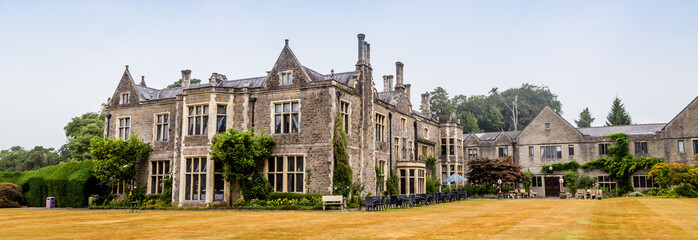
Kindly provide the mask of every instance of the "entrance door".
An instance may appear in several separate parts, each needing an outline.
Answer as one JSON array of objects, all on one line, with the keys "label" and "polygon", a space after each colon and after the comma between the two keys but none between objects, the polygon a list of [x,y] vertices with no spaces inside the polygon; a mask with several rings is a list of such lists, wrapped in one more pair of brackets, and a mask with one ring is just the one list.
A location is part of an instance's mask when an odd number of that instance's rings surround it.
[{"label": "entrance door", "polygon": [[548,197],[559,197],[560,192],[559,183],[559,177],[545,177],[545,196]]}]

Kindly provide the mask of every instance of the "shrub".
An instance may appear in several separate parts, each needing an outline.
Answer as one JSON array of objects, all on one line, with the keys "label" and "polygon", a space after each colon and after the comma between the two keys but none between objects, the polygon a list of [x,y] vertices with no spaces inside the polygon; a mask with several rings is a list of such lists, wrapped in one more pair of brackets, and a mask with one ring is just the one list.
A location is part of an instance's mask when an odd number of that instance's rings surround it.
[{"label": "shrub", "polygon": [[642,193],[648,196],[663,196],[667,195],[669,191],[667,189],[663,188],[661,188],[653,187],[653,188],[643,191]]},{"label": "shrub", "polygon": [[476,195],[480,195],[495,194],[498,192],[498,188],[496,185],[487,183],[481,183],[483,184],[470,185],[466,186],[466,190],[468,191],[468,195],[474,196]]},{"label": "shrub", "polygon": [[592,178],[588,176],[583,176],[579,178],[577,185],[577,189],[590,189],[594,188],[594,184],[596,183],[596,179]]},{"label": "shrub", "polygon": [[577,184],[579,176],[579,174],[575,171],[571,170],[567,172],[563,175],[563,177],[565,186],[568,187],[570,193],[576,193],[577,188]]},{"label": "shrub", "polygon": [[307,199],[309,200],[313,198],[321,198],[323,194],[311,194],[291,193],[279,192],[275,192],[269,194],[266,199],[269,200],[283,199],[294,200],[298,200]]},{"label": "shrub", "polygon": [[698,196],[698,192],[695,191],[695,187],[689,184],[685,184],[678,186],[671,190],[668,194],[669,197],[680,197],[697,198]]},{"label": "shrub", "polygon": [[438,190],[438,184],[439,180],[437,178],[431,177],[426,180],[426,191],[429,192],[437,192]]},{"label": "shrub", "polygon": [[636,191],[631,193],[627,196],[632,197],[644,197],[645,195],[643,193]]},{"label": "shrub", "polygon": [[5,183],[0,183],[0,208],[20,207],[23,200],[22,191],[21,187],[16,184],[4,182]]},{"label": "shrub", "polygon": [[45,206],[45,197],[55,197],[58,207],[86,207],[90,195],[104,193],[105,189],[92,174],[93,165],[93,161],[70,161],[51,166],[45,167],[32,172],[25,172],[22,177],[18,179],[16,183],[22,187],[27,206],[38,207]]},{"label": "shrub", "polygon": [[246,177],[242,177],[239,181],[242,194],[246,199],[265,199],[273,190],[272,186],[265,177],[263,173],[259,172],[254,172]]}]

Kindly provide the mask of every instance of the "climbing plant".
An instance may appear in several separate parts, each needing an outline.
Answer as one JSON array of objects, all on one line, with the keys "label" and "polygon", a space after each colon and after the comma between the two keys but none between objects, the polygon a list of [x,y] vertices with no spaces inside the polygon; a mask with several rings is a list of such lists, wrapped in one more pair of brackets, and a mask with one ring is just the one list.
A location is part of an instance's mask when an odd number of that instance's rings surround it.
[{"label": "climbing plant", "polygon": [[260,136],[255,136],[253,130],[249,131],[239,132],[234,129],[230,129],[225,132],[216,135],[212,138],[210,147],[212,160],[222,163],[223,169],[223,177],[227,182],[237,181],[240,185],[243,197],[247,199],[265,199],[267,194],[272,191],[272,187],[261,172],[255,168],[258,164],[262,164],[264,160],[271,156],[272,148],[275,143],[272,137],[262,132]]},{"label": "climbing plant", "polygon": [[342,119],[338,113],[337,115],[334,128],[333,145],[334,166],[333,181],[333,194],[341,195],[345,197],[348,197],[351,191],[352,181],[352,169],[349,165],[347,151],[346,153],[347,139],[344,129]]},{"label": "climbing plant", "polygon": [[548,165],[542,165],[541,168],[541,172],[545,174],[551,174],[550,167],[552,167],[553,171],[564,170],[574,170],[576,171],[579,167],[580,169],[580,164],[578,162],[574,161],[569,161],[571,162],[563,163],[556,163]]},{"label": "climbing plant", "polygon": [[581,167],[588,170],[598,169],[607,172],[611,178],[615,178],[617,183],[617,189],[620,193],[624,193],[632,191],[631,176],[636,171],[644,169],[649,169],[659,163],[665,162],[663,158],[642,158],[644,157],[634,158],[629,153],[628,145],[629,141],[627,134],[621,132],[619,133],[607,135],[614,143],[608,148],[609,156],[606,158],[601,158],[584,164]]}]

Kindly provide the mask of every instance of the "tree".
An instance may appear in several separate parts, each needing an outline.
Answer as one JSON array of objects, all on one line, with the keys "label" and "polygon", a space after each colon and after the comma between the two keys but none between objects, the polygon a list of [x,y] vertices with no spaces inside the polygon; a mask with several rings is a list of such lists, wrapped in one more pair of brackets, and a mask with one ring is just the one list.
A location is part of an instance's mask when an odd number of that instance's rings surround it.
[{"label": "tree", "polygon": [[[491,101],[496,103],[498,109],[502,116],[506,116],[506,120],[503,123],[503,128],[507,130],[518,130],[522,129],[530,123],[540,112],[543,108],[547,106],[557,113],[562,114],[562,104],[557,98],[558,96],[550,91],[548,87],[543,85],[539,86],[527,83],[523,83],[521,87],[508,89],[498,94],[495,87],[488,98],[494,98]],[[512,111],[509,107],[513,108],[512,103],[518,95],[517,107],[518,117],[518,129],[514,129],[514,123],[512,119]]]},{"label": "tree", "polygon": [[431,92],[430,93],[431,96],[430,101],[432,115],[436,117],[441,122],[448,122],[451,116],[454,111],[454,106],[452,102],[449,98],[447,91],[440,87],[438,87]]},{"label": "tree", "polygon": [[581,128],[586,127],[590,127],[592,122],[596,119],[592,117],[588,108],[588,107],[581,112],[579,116],[579,120],[575,120],[577,127]]},{"label": "tree", "polygon": [[615,97],[613,101],[612,108],[608,115],[607,114],[606,126],[628,125],[632,124],[632,121],[630,116],[626,111],[622,102],[621,104],[621,100],[619,97]]},{"label": "tree", "polygon": [[333,194],[340,194],[345,197],[349,197],[351,191],[352,181],[352,169],[349,165],[348,156],[346,152],[347,140],[346,134],[344,130],[342,119],[338,113],[336,119],[334,128],[333,145],[334,166],[333,179]]},{"label": "tree", "polygon": [[[180,79],[171,84],[166,87],[167,89],[171,88],[180,87],[182,86],[182,79]],[[194,78],[190,80],[191,85],[198,84],[202,81],[200,79]]]},{"label": "tree", "polygon": [[28,152],[20,146],[14,146],[7,150],[0,151],[0,172],[16,172],[36,170],[43,167],[57,164],[65,160],[67,158],[61,156],[52,148],[45,148],[41,146],[36,146]]},{"label": "tree", "polygon": [[456,115],[460,122],[463,128],[463,133],[473,133],[482,132],[482,129],[479,128],[478,121],[477,117],[472,112],[468,111],[468,98],[464,95],[458,95],[453,98],[452,103],[454,106]]},{"label": "tree", "polygon": [[95,164],[94,171],[94,176],[104,184],[111,185],[118,183],[132,181],[136,175],[138,170],[136,166],[138,162],[147,161],[149,153],[153,150],[150,144],[142,141],[136,134],[132,134],[128,140],[108,138],[106,137],[95,137],[90,143],[90,154]]},{"label": "tree", "polygon": [[64,128],[66,136],[68,140],[66,147],[73,159],[80,161],[90,159],[91,156],[89,150],[91,140],[95,137],[100,137],[103,135],[104,125],[104,112],[97,113],[93,112],[88,112],[79,117],[74,117]]},{"label": "tree", "polygon": [[473,184],[484,183],[494,184],[500,179],[505,182],[518,182],[527,176],[521,171],[521,166],[513,162],[511,156],[495,159],[491,159],[483,157],[479,157],[469,160],[468,165],[469,169],[466,175]]},{"label": "tree", "polygon": [[565,186],[568,187],[570,193],[575,194],[577,189],[578,184],[579,174],[576,172],[578,171],[570,170],[564,174],[563,177]]},{"label": "tree", "polygon": [[236,129],[228,129],[226,132],[215,135],[211,140],[210,153],[213,160],[223,166],[223,176],[224,180],[229,182],[238,181],[241,188],[243,197],[249,200],[254,199],[266,199],[267,194],[272,191],[272,187],[261,172],[255,168],[259,164],[263,164],[263,161],[271,156],[272,150],[275,143],[272,137],[262,132],[259,136],[255,136],[253,131],[238,132]]}]

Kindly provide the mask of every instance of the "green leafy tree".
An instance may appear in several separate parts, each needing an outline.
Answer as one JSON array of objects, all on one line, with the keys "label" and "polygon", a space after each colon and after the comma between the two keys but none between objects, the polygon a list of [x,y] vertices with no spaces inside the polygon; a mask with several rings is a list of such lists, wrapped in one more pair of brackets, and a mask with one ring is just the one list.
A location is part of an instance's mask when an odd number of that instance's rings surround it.
[{"label": "green leafy tree", "polygon": [[397,195],[399,192],[400,191],[399,186],[399,179],[396,171],[395,170],[391,170],[391,174],[387,181],[386,186],[386,191],[387,195]]},{"label": "green leafy tree", "polygon": [[32,149],[28,151],[19,146],[14,146],[7,150],[0,151],[0,171],[9,172],[18,172],[36,170],[43,167],[57,164],[65,160],[67,158],[62,157],[52,148],[45,148],[42,146],[36,146]]},{"label": "green leafy tree", "polygon": [[588,108],[588,107],[581,112],[579,116],[579,120],[575,120],[576,125],[581,128],[584,127],[590,127],[592,122],[596,119],[592,117]]},{"label": "green leafy tree", "polygon": [[587,176],[581,176],[579,179],[577,186],[578,189],[585,189],[585,190],[593,188],[596,181],[594,178]]},{"label": "green leafy tree", "polygon": [[334,127],[333,146],[334,165],[333,180],[333,194],[340,194],[345,197],[349,197],[351,191],[352,181],[352,169],[349,165],[348,156],[346,152],[347,140],[346,134],[344,131],[343,123],[339,114],[336,117],[337,120]]},{"label": "green leafy tree", "polygon": [[150,144],[142,141],[136,134],[132,134],[128,140],[99,137],[94,137],[90,144],[90,152],[91,156],[94,161],[94,176],[103,183],[109,185],[126,181],[129,182],[133,180],[138,170],[136,166],[138,162],[147,161],[148,155],[152,150]]},{"label": "green leafy tree", "polygon": [[567,172],[563,175],[563,177],[565,186],[568,188],[570,193],[575,194],[577,189],[578,184],[579,174],[575,171],[571,170]]},{"label": "green leafy tree", "polygon": [[608,115],[607,114],[606,126],[629,125],[633,123],[630,116],[625,109],[624,105],[619,97],[615,97],[613,101],[612,108]]},{"label": "green leafy tree", "polygon": [[430,102],[432,114],[433,116],[438,118],[440,122],[448,122],[455,109],[453,104],[449,97],[447,91],[441,87],[438,87],[431,92],[430,93]]},{"label": "green leafy tree", "polygon": [[91,159],[89,149],[91,140],[95,137],[100,137],[103,135],[104,125],[104,112],[99,113],[89,112],[79,117],[74,117],[64,128],[66,136],[68,139],[66,146],[72,158],[79,161]]},{"label": "green leafy tree", "polygon": [[270,157],[275,143],[272,137],[262,132],[259,136],[255,136],[253,131],[238,132],[236,129],[228,129],[226,132],[215,135],[211,140],[210,153],[212,158],[215,162],[222,163],[223,169],[223,179],[229,182],[238,181],[241,188],[243,197],[249,200],[254,199],[266,199],[266,197],[272,190],[272,186],[260,171],[256,169],[256,165],[263,164],[264,160]]},{"label": "green leafy tree", "polygon": [[[503,128],[507,130],[518,130],[522,129],[530,123],[540,112],[543,108],[547,106],[557,113],[562,114],[562,105],[557,96],[546,86],[542,85],[540,86],[527,83],[523,83],[521,87],[508,89],[498,94],[494,91],[491,91],[490,98],[496,98],[491,101],[498,103],[496,104],[502,116],[506,116],[506,120],[503,123]],[[511,118],[513,105],[514,100],[518,96],[517,108],[518,116],[518,129],[514,129],[514,123]]]},{"label": "green leafy tree", "polygon": [[[497,102],[493,101],[493,99],[483,95],[476,95],[467,98],[467,100],[463,100],[463,98],[459,98],[457,108],[457,113],[461,118],[461,123],[471,124],[469,123],[473,119],[477,121],[477,128],[469,127],[472,132],[480,132],[484,131],[486,132],[501,131],[504,125],[503,118],[500,110],[497,106]],[[472,115],[472,118],[467,115]],[[464,132],[469,133],[464,129]]]},{"label": "green leafy tree", "polygon": [[525,176],[526,177],[522,178],[521,182],[523,186],[526,191],[526,192],[530,192],[530,187],[532,183],[533,173],[529,171],[525,171],[527,172],[524,172]]},{"label": "green leafy tree", "polygon": [[[182,79],[180,79],[171,84],[166,87],[168,89],[177,87],[181,87],[182,85]],[[190,80],[191,85],[198,84],[202,81],[200,79],[194,78]]]}]

